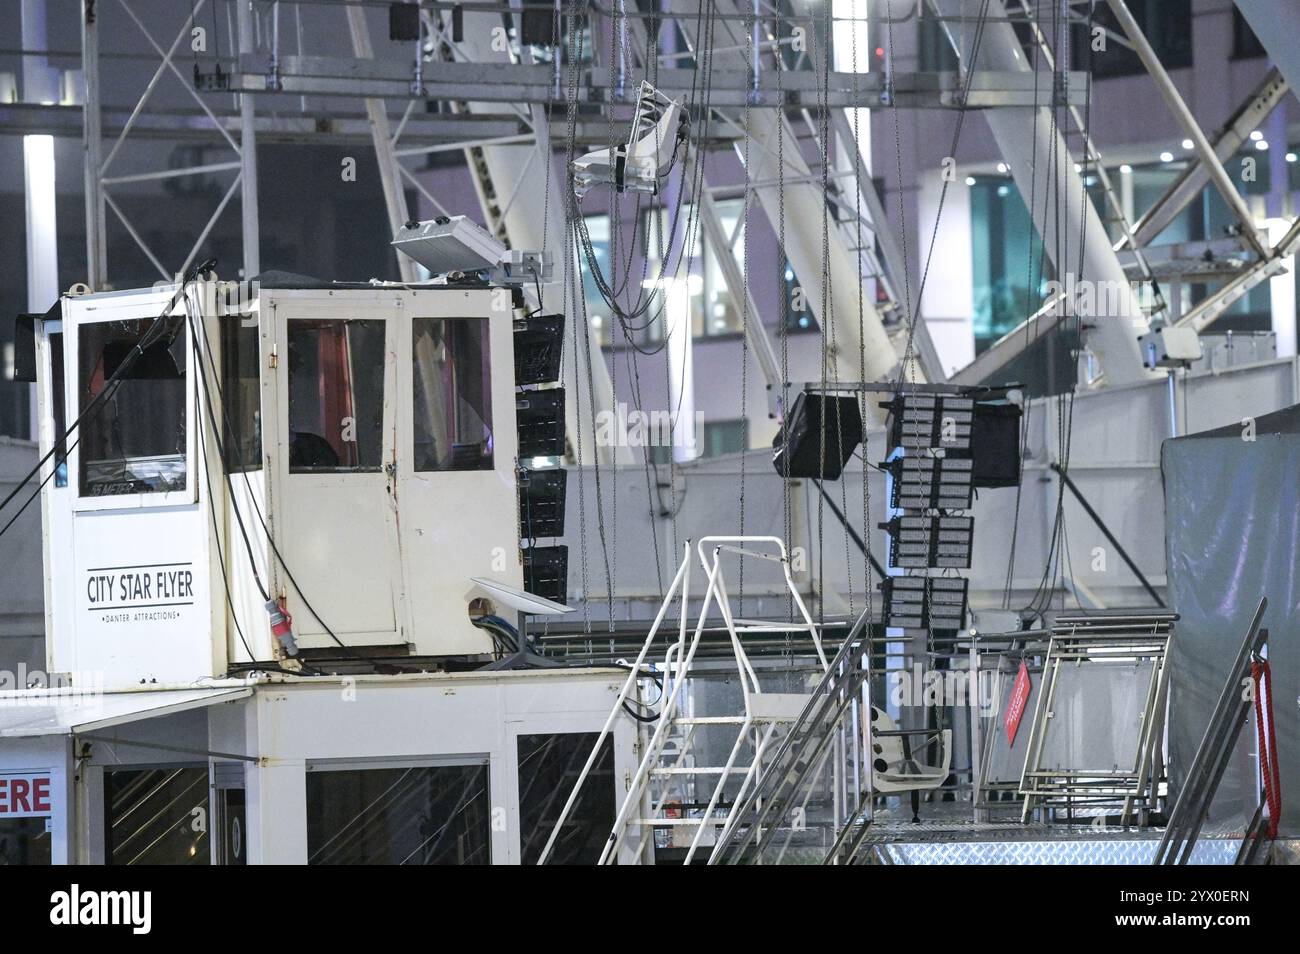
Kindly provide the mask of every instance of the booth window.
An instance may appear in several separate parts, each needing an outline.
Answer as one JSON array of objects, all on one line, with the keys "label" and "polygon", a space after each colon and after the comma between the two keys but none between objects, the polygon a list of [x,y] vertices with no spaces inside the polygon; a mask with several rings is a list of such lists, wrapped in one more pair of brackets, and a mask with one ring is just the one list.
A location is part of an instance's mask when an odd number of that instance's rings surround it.
[{"label": "booth window", "polygon": [[385,346],[385,323],[381,320],[332,319],[328,320],[290,320],[288,324],[290,473],[335,473],[379,471],[381,467]]},{"label": "booth window", "polygon": [[226,469],[230,473],[261,470],[262,454],[259,374],[259,336],[257,324],[243,315],[222,318],[220,330],[221,364],[221,398],[224,403],[225,420],[217,422],[221,426]]},{"label": "booth window", "polygon": [[[558,820],[572,786],[571,778],[574,767],[583,763],[598,739],[597,733],[560,733],[518,736],[518,777],[522,865],[535,865]],[[561,865],[593,865],[598,861],[614,823],[616,802],[612,738],[606,737],[591,771],[566,819],[547,863]]]},{"label": "booth window", "polygon": [[[83,415],[101,394],[105,395],[80,425],[80,486],[82,496],[95,497],[184,490],[186,486],[186,355],[184,323],[174,319],[166,332],[151,332],[156,318],[88,323],[79,327],[79,409]],[[135,348],[147,332],[153,342],[143,353],[136,355]],[[129,361],[126,370],[115,380],[111,379]]]},{"label": "booth window", "polygon": [[493,469],[488,331],[488,322],[483,319],[452,319],[414,318],[413,337],[414,469],[419,472]]},{"label": "booth window", "polygon": [[0,865],[51,865],[51,836],[47,828],[48,817],[22,817],[0,820]]},{"label": "booth window", "polygon": [[174,766],[164,768],[109,770],[104,772],[105,863],[109,865],[209,865],[210,849],[206,825],[195,825],[195,818],[209,816],[209,774],[206,766]]},{"label": "booth window", "polygon": [[306,780],[307,840],[309,865],[485,865],[490,863],[490,818],[489,771],[485,760],[471,764],[361,768],[309,764]]}]

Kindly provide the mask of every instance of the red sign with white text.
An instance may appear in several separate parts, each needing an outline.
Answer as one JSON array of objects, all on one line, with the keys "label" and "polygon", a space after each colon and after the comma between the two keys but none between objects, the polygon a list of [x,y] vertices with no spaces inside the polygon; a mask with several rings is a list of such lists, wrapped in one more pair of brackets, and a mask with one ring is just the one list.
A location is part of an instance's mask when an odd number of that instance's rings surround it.
[{"label": "red sign with white text", "polygon": [[38,772],[6,773],[0,772],[0,819],[9,818],[43,817],[51,815],[51,780],[48,772]]},{"label": "red sign with white text", "polygon": [[1009,746],[1014,744],[1015,737],[1021,720],[1025,711],[1031,688],[1030,679],[1026,663],[1022,660],[1015,680],[1012,689],[1004,715],[1004,722]]}]

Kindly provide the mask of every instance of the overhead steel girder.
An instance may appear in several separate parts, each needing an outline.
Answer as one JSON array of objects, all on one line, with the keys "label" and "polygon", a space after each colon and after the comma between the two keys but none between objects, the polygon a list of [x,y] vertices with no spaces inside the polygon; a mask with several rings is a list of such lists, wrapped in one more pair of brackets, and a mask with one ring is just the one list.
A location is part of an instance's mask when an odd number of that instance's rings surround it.
[{"label": "overhead steel girder", "polygon": [[[447,114],[411,115],[404,126],[398,154],[406,155],[416,148],[430,146],[456,146],[468,140],[485,140],[532,134],[530,126],[516,115],[499,112],[492,114]],[[253,119],[259,144],[371,144],[369,119],[358,115],[319,116],[256,115]],[[0,135],[44,134],[59,137],[78,137],[82,134],[83,107],[79,105],[0,103]],[[206,114],[196,111],[153,111],[139,114],[131,128],[131,138],[173,141],[223,141]],[[596,145],[608,142],[608,121],[603,118],[578,120],[577,142]],[[105,107],[100,114],[103,137],[118,137],[130,115],[130,109]],[[236,113],[214,112],[222,129],[233,135],[240,131],[240,116]],[[723,145],[740,135],[730,128],[716,124],[709,139]],[[567,131],[562,119],[551,121],[552,138],[565,135]]]},{"label": "overhead steel girder", "polygon": [[[282,55],[275,78],[266,71],[265,56],[240,56],[237,71],[219,74],[201,73],[198,84],[206,92],[251,92],[261,94],[306,95],[565,105],[568,90],[557,86],[551,66],[483,61],[424,63],[421,85],[413,87],[412,67],[404,62],[313,56]],[[958,108],[962,80],[954,73],[894,73],[892,91],[885,88],[883,74],[831,72],[825,103],[831,107],[876,107],[888,104],[890,93],[901,108]],[[786,71],[779,84],[775,75],[762,75],[756,93],[749,70],[713,70],[709,102],[716,107],[742,107],[749,98],[751,108],[778,107],[794,108],[817,103],[820,77],[815,71]],[[1008,70],[978,72],[972,82],[968,108],[1032,107],[1036,101],[1032,74]],[[578,103],[605,103],[611,86],[607,67],[583,69],[578,81]],[[659,69],[655,87],[671,98],[690,97],[697,86],[695,70]],[[1083,106],[1084,73],[1071,76],[1069,104]],[[629,85],[624,96],[613,101],[626,105],[634,105],[636,88]]]}]

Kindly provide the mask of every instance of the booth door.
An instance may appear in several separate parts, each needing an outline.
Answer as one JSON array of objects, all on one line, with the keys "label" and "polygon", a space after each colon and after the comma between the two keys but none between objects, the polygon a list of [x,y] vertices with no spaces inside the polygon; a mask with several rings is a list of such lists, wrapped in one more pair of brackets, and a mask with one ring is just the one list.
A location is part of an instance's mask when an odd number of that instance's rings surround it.
[{"label": "booth door", "polygon": [[281,361],[288,365],[279,377],[283,453],[279,455],[283,495],[276,508],[284,520],[276,539],[298,587],[281,575],[299,644],[307,648],[337,647],[326,626],[349,645],[384,645],[404,643],[394,608],[399,604],[400,576],[392,495],[395,365],[391,311],[315,301],[296,310],[290,302],[277,305]]}]

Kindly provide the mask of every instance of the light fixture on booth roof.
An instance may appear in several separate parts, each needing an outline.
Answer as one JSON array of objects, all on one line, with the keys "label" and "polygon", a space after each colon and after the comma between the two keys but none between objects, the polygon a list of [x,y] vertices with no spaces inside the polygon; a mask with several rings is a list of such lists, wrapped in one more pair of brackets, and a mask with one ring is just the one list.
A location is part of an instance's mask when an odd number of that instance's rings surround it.
[{"label": "light fixture on booth roof", "polygon": [[1004,162],[999,162],[997,165],[997,171],[1001,174],[1006,174],[1009,170],[1009,166]]},{"label": "light fixture on booth roof", "polygon": [[1269,143],[1265,140],[1261,139],[1255,142],[1255,146],[1256,150],[1261,151],[1267,151],[1269,147]]},{"label": "light fixture on booth roof", "polygon": [[1254,130],[1249,134],[1249,138],[1253,141],[1257,142],[1263,139],[1263,133],[1258,130]]},{"label": "light fixture on booth roof", "polygon": [[1174,157],[1170,152],[1167,151],[1160,154],[1160,161],[1164,163],[1168,163],[1172,161]]},{"label": "light fixture on booth roof", "polygon": [[1184,139],[1181,144],[1182,148],[1186,150],[1191,150],[1194,145],[1191,139]]},{"label": "light fixture on booth roof", "polygon": [[969,176],[965,178],[965,184],[969,187],[976,185],[976,180],[973,176]]},{"label": "light fixture on booth roof", "polygon": [[1132,169],[1131,165],[1127,164],[1122,164],[1120,167],[1120,173],[1126,175],[1132,173]]},{"label": "light fixture on booth roof", "polygon": [[1285,156],[1286,162],[1291,163],[1295,163],[1297,160],[1297,154],[1294,152],[1288,152]]}]

